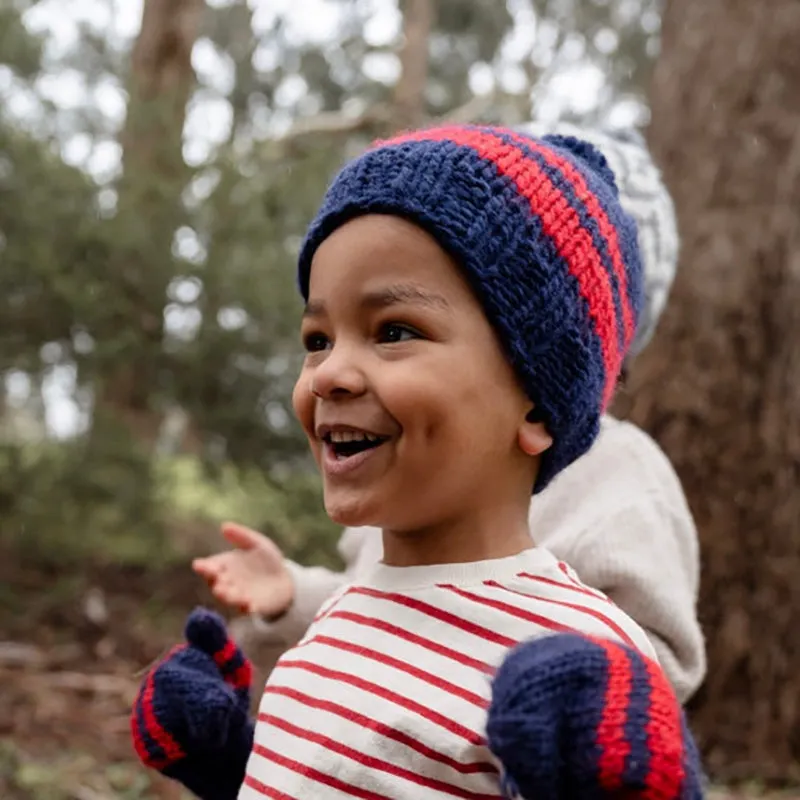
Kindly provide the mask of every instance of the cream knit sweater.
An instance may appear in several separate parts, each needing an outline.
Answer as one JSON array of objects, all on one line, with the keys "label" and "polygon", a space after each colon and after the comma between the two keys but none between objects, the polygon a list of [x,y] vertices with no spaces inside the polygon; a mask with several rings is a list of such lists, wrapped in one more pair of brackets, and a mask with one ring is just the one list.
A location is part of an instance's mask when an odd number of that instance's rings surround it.
[{"label": "cream knit sweater", "polygon": [[[646,631],[682,703],[699,687],[705,673],[704,642],[696,615],[699,568],[697,533],[679,481],[665,454],[647,434],[632,424],[605,416],[598,439],[590,451],[558,476],[551,485],[532,500],[530,521],[533,539],[575,570],[583,582],[605,593]],[[273,623],[254,617],[254,625],[267,640],[289,646],[298,642],[324,600],[341,587],[367,573],[382,557],[381,531],[373,528],[345,529],[338,546],[348,570],[344,573],[289,563],[295,582],[295,600],[289,611]]]}]

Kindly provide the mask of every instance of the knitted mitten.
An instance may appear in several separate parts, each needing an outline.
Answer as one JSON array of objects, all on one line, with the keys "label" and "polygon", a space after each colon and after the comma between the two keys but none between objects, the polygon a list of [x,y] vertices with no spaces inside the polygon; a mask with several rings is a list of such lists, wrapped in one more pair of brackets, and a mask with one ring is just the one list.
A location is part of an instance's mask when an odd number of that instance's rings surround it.
[{"label": "knitted mitten", "polygon": [[131,727],[134,746],[141,761],[147,766],[181,783],[203,800],[235,800],[244,778],[246,763],[252,747],[254,726],[249,717],[249,698],[252,675],[251,664],[227,634],[223,620],[213,612],[198,607],[189,615],[185,630],[187,644],[178,646],[148,673],[141,686],[131,713]]},{"label": "knitted mitten", "polygon": [[560,634],[523,643],[509,654],[495,676],[487,726],[488,745],[503,764],[505,796],[540,800],[614,798],[657,800],[700,800],[703,778],[697,750],[674,692],[658,665],[628,646],[572,634]]}]

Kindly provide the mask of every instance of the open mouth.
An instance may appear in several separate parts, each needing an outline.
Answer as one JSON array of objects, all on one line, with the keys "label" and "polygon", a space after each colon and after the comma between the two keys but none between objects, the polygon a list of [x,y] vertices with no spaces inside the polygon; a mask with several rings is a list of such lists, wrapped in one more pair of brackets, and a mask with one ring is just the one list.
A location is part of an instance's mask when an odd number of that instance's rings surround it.
[{"label": "open mouth", "polygon": [[322,439],[332,450],[337,459],[344,459],[375,448],[387,441],[389,437],[364,432],[346,431],[338,431],[325,434]]}]

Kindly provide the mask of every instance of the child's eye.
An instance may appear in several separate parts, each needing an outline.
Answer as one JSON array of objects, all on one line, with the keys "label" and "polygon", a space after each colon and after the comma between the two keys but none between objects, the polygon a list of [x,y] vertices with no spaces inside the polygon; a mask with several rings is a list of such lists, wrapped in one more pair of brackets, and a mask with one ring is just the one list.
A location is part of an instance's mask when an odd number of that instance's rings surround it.
[{"label": "child's eye", "polygon": [[397,323],[387,323],[381,327],[378,337],[379,342],[384,343],[396,343],[421,338],[421,335],[415,330],[409,326]]},{"label": "child's eye", "polygon": [[329,338],[325,335],[321,333],[309,333],[303,337],[303,342],[305,349],[309,352],[317,352],[327,349],[330,343]]}]

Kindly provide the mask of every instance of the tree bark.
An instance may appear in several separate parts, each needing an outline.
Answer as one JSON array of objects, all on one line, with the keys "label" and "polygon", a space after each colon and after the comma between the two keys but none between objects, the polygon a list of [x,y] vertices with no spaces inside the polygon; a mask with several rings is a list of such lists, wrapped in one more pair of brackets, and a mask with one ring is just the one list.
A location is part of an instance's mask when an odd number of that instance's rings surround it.
[{"label": "tree bark", "polygon": [[195,76],[191,63],[191,54],[201,27],[205,5],[204,0],[145,0],[141,28],[131,54],[130,99],[123,137],[125,169],[141,168],[174,173],[176,165],[183,165],[180,148],[186,105],[195,82]]},{"label": "tree bark", "polygon": [[183,219],[182,196],[189,174],[182,155],[182,138],[187,103],[196,80],[190,56],[201,27],[205,0],[145,0],[141,28],[131,54],[128,107],[125,125],[120,138],[123,149],[123,173],[118,186],[117,251],[122,253],[112,279],[123,287],[124,304],[110,310],[109,324],[112,329],[133,331],[130,348],[104,371],[100,402],[115,411],[152,441],[161,422],[149,414],[162,349],[164,304],[171,275],[171,238]]},{"label": "tree bark", "polygon": [[789,780],[800,757],[800,640],[796,629],[800,604],[800,198],[800,4],[793,0],[775,0],[767,5],[740,0],[668,0],[662,21],[662,51],[652,83],[650,143],[675,200],[682,237],[681,267],[658,336],[634,370],[632,418],[655,435],[670,456],[683,481],[700,531],[703,565],[700,611],[708,642],[709,673],[692,717],[710,771],[721,777]]},{"label": "tree bark", "polygon": [[394,94],[394,112],[391,124],[396,131],[412,129],[420,126],[424,118],[425,106],[425,91],[428,73],[429,55],[429,40],[432,27],[434,10],[431,0],[406,0],[404,13],[403,42],[400,54],[401,72]]}]

